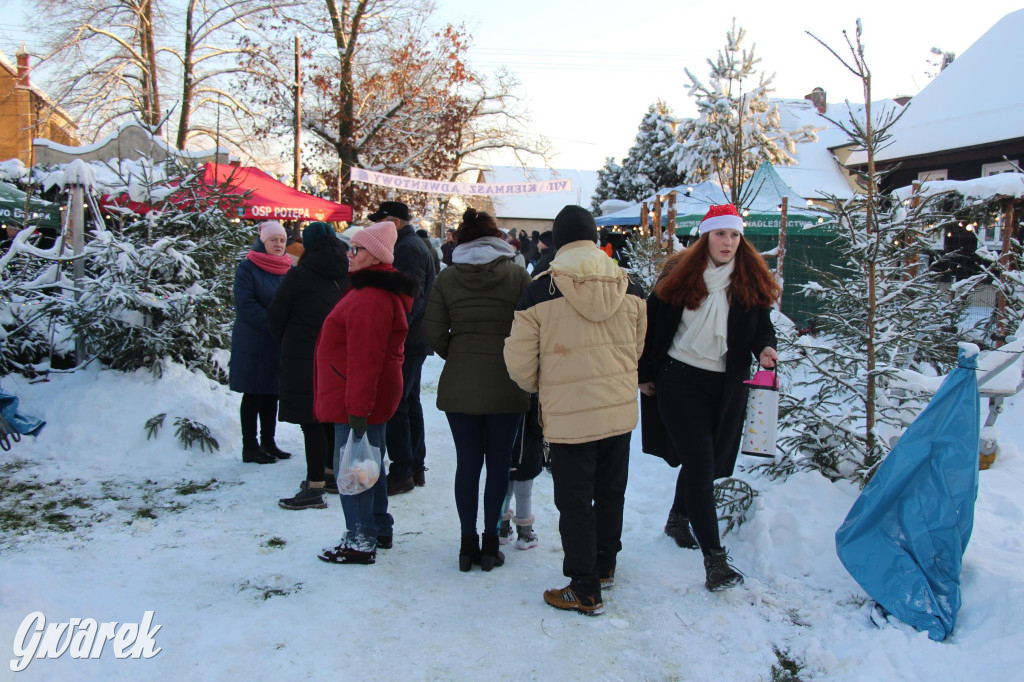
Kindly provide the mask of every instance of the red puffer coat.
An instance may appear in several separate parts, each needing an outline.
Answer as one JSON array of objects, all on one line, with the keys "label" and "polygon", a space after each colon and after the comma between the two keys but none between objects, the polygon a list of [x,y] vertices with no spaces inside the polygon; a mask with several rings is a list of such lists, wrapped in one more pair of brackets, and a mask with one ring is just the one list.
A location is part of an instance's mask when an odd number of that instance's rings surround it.
[{"label": "red puffer coat", "polygon": [[384,263],[353,272],[350,277],[351,287],[326,318],[316,345],[314,387],[314,416],[319,422],[348,423],[348,415],[366,416],[368,425],[384,423],[395,413],[402,394],[402,369],[405,342],[409,327],[408,322],[417,287],[416,281]]}]

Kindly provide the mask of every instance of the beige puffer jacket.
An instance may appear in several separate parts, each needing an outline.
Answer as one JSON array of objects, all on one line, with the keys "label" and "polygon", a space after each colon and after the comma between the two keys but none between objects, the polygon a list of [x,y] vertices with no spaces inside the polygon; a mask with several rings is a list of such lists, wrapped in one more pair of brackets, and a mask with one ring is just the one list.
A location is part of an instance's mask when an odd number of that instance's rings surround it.
[{"label": "beige puffer jacket", "polygon": [[645,304],[640,289],[629,280],[625,272],[591,242],[581,241],[564,245],[546,272],[540,274],[525,292],[516,311],[511,333],[505,342],[504,355],[510,377],[526,392],[539,392],[540,416],[546,441],[559,443],[585,443],[633,431],[637,423],[637,363],[643,349],[646,326]]}]

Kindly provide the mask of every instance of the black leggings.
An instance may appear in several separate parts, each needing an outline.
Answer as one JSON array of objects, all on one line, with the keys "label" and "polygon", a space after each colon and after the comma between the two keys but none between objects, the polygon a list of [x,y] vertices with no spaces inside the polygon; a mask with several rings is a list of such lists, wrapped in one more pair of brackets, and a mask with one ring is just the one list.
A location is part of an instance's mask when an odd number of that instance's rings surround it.
[{"label": "black leggings", "polygon": [[323,482],[325,478],[325,470],[333,468],[334,446],[334,423],[311,423],[300,425],[304,437],[305,453],[307,468],[307,480],[311,482]]},{"label": "black leggings", "polygon": [[278,396],[274,394],[258,394],[244,393],[242,397],[240,411],[243,445],[243,449],[250,450],[259,447],[259,441],[257,441],[257,418],[259,421],[259,440],[266,444],[274,443],[278,402]]},{"label": "black leggings", "polygon": [[656,377],[656,389],[658,409],[670,440],[682,463],[678,477],[672,509],[674,513],[688,517],[698,543],[705,554],[721,548],[714,494],[714,468],[715,438],[723,409],[722,400],[725,378],[724,373],[700,369],[669,358],[661,367]]},{"label": "black leggings", "polygon": [[479,504],[479,486],[481,471],[485,464],[487,469],[484,490],[484,533],[497,534],[507,493],[512,450],[522,413],[511,413],[476,415],[452,412],[446,412],[455,444],[457,464],[454,489],[462,536],[475,535]]}]

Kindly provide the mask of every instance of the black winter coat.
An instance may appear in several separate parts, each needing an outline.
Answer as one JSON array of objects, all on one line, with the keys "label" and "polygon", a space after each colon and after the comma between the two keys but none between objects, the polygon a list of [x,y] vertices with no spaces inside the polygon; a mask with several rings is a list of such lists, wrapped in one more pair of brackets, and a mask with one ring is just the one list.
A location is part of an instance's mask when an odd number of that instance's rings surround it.
[{"label": "black winter coat", "polygon": [[422,332],[422,322],[435,278],[434,263],[427,246],[421,238],[417,236],[411,225],[407,225],[398,230],[398,236],[394,249],[394,257],[393,268],[410,276],[419,284],[419,292],[414,301],[411,315],[409,317],[409,330],[405,345],[405,354],[419,356],[434,355]]},{"label": "black winter coat", "polygon": [[325,319],[348,287],[348,259],[340,241],[332,237],[316,243],[306,250],[298,264],[287,273],[269,308],[270,331],[281,345],[279,406],[279,420],[299,424],[314,423],[313,402],[314,352],[318,336]]},{"label": "black winter coat", "polygon": [[[732,476],[740,445],[748,391],[743,382],[750,378],[752,359],[756,359],[765,347],[776,347],[776,336],[768,308],[746,309],[734,303],[730,308],[727,322],[725,387],[722,401],[724,411],[715,439],[715,479]],[[654,381],[661,366],[665,361],[682,318],[683,308],[664,303],[652,292],[647,301],[647,328],[644,351],[639,361],[638,374],[639,383]],[[641,427],[643,452],[664,458],[673,468],[681,463],[667,438],[657,407],[657,396],[641,395]]]}]

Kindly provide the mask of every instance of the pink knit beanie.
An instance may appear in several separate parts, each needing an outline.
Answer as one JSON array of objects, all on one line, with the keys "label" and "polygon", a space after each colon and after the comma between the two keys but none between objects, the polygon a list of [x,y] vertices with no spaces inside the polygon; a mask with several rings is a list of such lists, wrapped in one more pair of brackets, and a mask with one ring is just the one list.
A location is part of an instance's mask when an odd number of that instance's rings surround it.
[{"label": "pink knit beanie", "polygon": [[278,221],[265,221],[259,225],[259,237],[262,242],[266,243],[267,239],[273,236],[282,236],[287,238],[287,233],[284,227]]},{"label": "pink knit beanie", "polygon": [[393,263],[394,257],[393,251],[397,238],[397,230],[393,222],[387,221],[372,224],[360,231],[352,237],[352,245],[366,249],[380,262],[389,264]]}]

